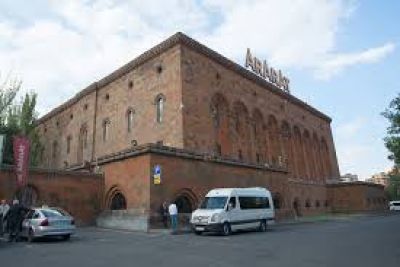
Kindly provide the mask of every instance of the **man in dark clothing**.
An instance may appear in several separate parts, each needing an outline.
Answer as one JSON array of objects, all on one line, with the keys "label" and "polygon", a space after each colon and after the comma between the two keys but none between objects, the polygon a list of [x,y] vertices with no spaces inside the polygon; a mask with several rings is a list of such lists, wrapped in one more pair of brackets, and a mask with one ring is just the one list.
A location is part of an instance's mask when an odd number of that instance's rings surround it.
[{"label": "man in dark clothing", "polygon": [[13,204],[10,208],[7,214],[7,221],[9,229],[9,242],[15,241],[19,241],[19,237],[21,230],[22,226],[22,222],[24,218],[26,213],[29,209],[20,204],[18,200],[13,200]]},{"label": "man in dark clothing", "polygon": [[168,207],[166,202],[164,201],[160,207],[160,210],[159,210],[161,218],[162,218],[162,221],[165,228],[168,228]]}]

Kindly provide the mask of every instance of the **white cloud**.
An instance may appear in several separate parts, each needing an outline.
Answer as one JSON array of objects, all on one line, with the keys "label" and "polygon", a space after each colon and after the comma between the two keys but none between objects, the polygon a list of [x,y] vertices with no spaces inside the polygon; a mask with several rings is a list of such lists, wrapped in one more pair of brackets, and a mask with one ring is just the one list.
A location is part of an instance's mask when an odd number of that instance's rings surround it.
[{"label": "white cloud", "polygon": [[253,0],[245,1],[213,0],[195,1],[173,0],[169,1],[145,0],[120,1],[78,0],[50,1],[49,9],[39,13],[43,16],[35,17],[24,15],[24,24],[14,20],[19,16],[0,17],[0,68],[1,72],[14,71],[22,77],[25,89],[35,89],[39,94],[39,109],[42,114],[94,81],[101,78],[177,31],[183,31],[216,50],[241,63],[244,57],[245,49],[249,46],[258,57],[265,58],[278,67],[290,67],[303,68],[330,77],[351,65],[377,61],[394,50],[394,45],[390,43],[383,47],[350,54],[333,54],[338,31],[343,21],[351,15],[355,8],[354,0]]},{"label": "white cloud", "polygon": [[351,173],[359,175],[359,179],[364,180],[371,177],[373,174],[387,170],[393,166],[392,162],[388,161],[386,157],[387,152],[383,144],[382,138],[378,138],[374,135],[366,135],[367,132],[371,132],[371,121],[364,117],[359,117],[357,118],[352,118],[345,122],[333,128],[337,155],[340,168],[342,174],[347,173]]},{"label": "white cloud", "polygon": [[384,58],[394,51],[396,45],[390,42],[378,47],[368,49],[364,51],[360,52],[344,54],[330,55],[328,59],[320,64],[317,68],[317,76],[323,79],[328,79],[342,71],[347,67],[358,64],[370,63],[374,63]]}]

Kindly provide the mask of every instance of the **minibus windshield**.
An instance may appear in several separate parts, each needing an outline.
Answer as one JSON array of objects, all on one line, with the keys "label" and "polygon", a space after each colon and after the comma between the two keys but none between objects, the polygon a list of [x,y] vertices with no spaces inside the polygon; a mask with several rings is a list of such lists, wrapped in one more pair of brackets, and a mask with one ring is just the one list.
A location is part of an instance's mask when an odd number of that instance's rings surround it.
[{"label": "minibus windshield", "polygon": [[227,199],[227,197],[206,197],[202,203],[200,207],[200,209],[223,209],[225,206]]}]

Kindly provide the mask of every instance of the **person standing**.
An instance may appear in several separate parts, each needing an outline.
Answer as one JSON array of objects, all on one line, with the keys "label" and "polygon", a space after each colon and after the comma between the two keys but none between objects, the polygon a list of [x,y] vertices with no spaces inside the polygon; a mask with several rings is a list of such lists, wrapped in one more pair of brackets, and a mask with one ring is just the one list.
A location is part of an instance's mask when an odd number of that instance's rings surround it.
[{"label": "person standing", "polygon": [[0,209],[0,236],[4,236],[3,235],[5,231],[6,221],[6,216],[9,210],[9,206],[6,201],[7,200],[3,200],[5,199],[1,200]]},{"label": "person standing", "polygon": [[9,242],[13,241],[19,241],[19,236],[21,231],[22,223],[23,220],[25,215],[28,210],[28,209],[19,203],[19,200],[15,199],[14,201],[13,199],[13,204],[10,208],[7,214],[7,222],[9,226]]},{"label": "person standing", "polygon": [[178,211],[177,207],[175,203],[171,203],[168,208],[169,213],[171,220],[172,234],[173,234],[177,233],[178,221]]},{"label": "person standing", "polygon": [[160,207],[160,210],[159,210],[161,218],[162,218],[162,221],[165,228],[168,228],[168,214],[169,212],[168,207],[166,202],[164,201]]}]

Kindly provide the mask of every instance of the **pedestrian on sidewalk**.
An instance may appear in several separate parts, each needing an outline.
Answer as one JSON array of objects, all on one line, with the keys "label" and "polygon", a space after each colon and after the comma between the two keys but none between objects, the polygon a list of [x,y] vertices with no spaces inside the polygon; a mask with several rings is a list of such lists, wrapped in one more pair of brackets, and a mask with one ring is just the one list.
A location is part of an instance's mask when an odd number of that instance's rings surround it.
[{"label": "pedestrian on sidewalk", "polygon": [[13,240],[17,242],[19,241],[20,234],[22,226],[22,222],[26,214],[26,213],[29,209],[19,203],[19,200],[15,199],[7,214],[7,220],[9,231],[9,242],[12,242]]},{"label": "pedestrian on sidewalk", "polygon": [[160,214],[164,227],[164,228],[168,228],[168,212],[169,214],[168,206],[166,201],[164,201],[160,207],[160,211],[159,209]]},{"label": "pedestrian on sidewalk", "polygon": [[9,206],[6,201],[7,200],[3,200],[5,199],[1,200],[0,209],[0,236],[3,236],[4,232],[5,234],[6,226],[6,216],[8,212],[10,207]]},{"label": "pedestrian on sidewalk", "polygon": [[172,234],[176,234],[177,233],[178,223],[178,210],[176,204],[172,202],[169,206],[168,209],[171,220]]}]

